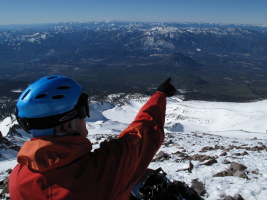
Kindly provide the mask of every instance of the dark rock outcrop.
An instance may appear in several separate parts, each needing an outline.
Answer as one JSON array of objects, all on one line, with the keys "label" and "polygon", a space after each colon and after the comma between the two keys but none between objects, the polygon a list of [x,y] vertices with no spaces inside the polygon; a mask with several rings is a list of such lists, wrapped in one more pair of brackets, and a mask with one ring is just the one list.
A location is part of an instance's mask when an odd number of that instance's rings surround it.
[{"label": "dark rock outcrop", "polygon": [[206,192],[204,183],[201,182],[197,179],[193,179],[192,182],[192,188],[201,196],[205,195]]},{"label": "dark rock outcrop", "polygon": [[236,177],[248,179],[247,174],[247,170],[246,172],[247,167],[241,164],[234,162],[232,162],[230,166],[226,171],[222,171],[213,175],[213,177],[217,177],[234,176]]}]

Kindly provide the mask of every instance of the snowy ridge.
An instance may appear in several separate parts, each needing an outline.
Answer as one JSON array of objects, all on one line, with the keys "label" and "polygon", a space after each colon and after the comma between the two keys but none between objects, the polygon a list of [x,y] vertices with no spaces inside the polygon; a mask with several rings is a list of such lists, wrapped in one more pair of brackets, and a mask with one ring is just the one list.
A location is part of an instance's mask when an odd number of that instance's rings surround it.
[{"label": "snowy ridge", "polygon": [[[203,196],[205,200],[222,200],[228,195],[232,196],[239,194],[246,200],[262,200],[266,198],[267,194],[267,160],[266,143],[267,135],[266,131],[267,107],[267,101],[263,101],[246,103],[236,103],[193,101],[183,101],[177,97],[168,98],[165,127],[166,138],[162,146],[149,167],[154,168],[160,167],[166,172],[171,180],[180,180],[185,182],[190,186],[193,179],[197,179],[205,185],[206,192]],[[116,137],[133,119],[143,104],[147,101],[148,97],[119,94],[117,95],[111,95],[107,98],[107,102],[99,102],[95,101],[90,104],[91,118],[87,118],[87,127],[89,131],[89,138],[93,145],[93,149],[98,148],[100,143],[107,139]],[[8,176],[6,170],[13,168],[16,163],[16,151],[8,149],[0,149],[0,181]],[[245,174],[245,178],[234,176],[213,176],[221,172],[227,170],[233,161],[246,166]],[[28,140],[29,136],[19,129],[20,136],[10,136],[9,134],[5,137],[21,146],[23,142]],[[0,122],[0,131],[6,133],[9,126],[8,119]],[[187,169],[190,162],[193,166],[191,172]],[[209,161],[211,164],[204,164]]]},{"label": "snowy ridge", "polygon": [[[199,131],[216,135],[221,135],[231,137],[245,138],[243,137],[252,138],[256,137],[261,138],[267,138],[267,127],[265,124],[267,117],[267,101],[254,102],[248,103],[234,103],[216,102],[194,101],[186,101],[182,102],[178,99],[172,99],[172,103],[168,104],[167,115],[167,123],[166,128],[171,127],[172,130],[180,124],[180,128],[177,132],[192,132]],[[179,130],[182,128],[184,130]]]},{"label": "snowy ridge", "polygon": [[[41,44],[44,40],[48,40],[61,34],[74,33],[80,31],[84,31],[88,33],[88,31],[92,31],[99,32],[103,31],[112,32],[120,32],[117,36],[119,38],[123,38],[127,33],[136,32],[141,32],[144,36],[153,37],[161,37],[167,39],[171,39],[178,38],[185,34],[208,34],[220,36],[225,35],[233,36],[252,35],[256,32],[253,30],[258,28],[260,32],[267,31],[263,28],[266,26],[249,26],[235,25],[205,24],[198,24],[190,23],[186,24],[172,23],[144,23],[110,22],[94,22],[90,23],[72,23],[52,24],[42,27],[40,24],[40,27],[32,27],[31,31],[22,32],[25,30],[22,28],[15,28],[11,31],[8,29],[4,31],[0,31],[0,44],[7,44],[17,49],[20,46],[24,43],[32,43]],[[85,38],[90,37],[90,34],[85,34],[84,36]],[[262,28],[263,30],[259,29]]]},{"label": "snowy ridge", "polygon": [[6,137],[10,129],[13,125],[17,124],[15,120],[15,116],[14,115],[10,115],[12,116],[6,118],[2,121],[0,123],[0,134],[1,132],[0,136],[2,134],[3,137]]}]

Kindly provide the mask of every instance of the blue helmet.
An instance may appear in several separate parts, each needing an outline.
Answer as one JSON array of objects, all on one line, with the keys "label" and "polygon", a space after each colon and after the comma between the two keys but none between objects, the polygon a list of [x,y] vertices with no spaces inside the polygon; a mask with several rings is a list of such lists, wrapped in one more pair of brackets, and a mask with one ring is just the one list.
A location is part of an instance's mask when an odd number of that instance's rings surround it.
[{"label": "blue helmet", "polygon": [[40,79],[36,81],[27,87],[25,91],[19,96],[16,106],[16,116],[20,125],[27,131],[33,129],[43,129],[52,128],[57,126],[77,117],[84,118],[89,115],[88,100],[88,96],[82,92],[82,88],[77,82],[70,78],[65,76],[55,75],[53,76],[47,76]]}]

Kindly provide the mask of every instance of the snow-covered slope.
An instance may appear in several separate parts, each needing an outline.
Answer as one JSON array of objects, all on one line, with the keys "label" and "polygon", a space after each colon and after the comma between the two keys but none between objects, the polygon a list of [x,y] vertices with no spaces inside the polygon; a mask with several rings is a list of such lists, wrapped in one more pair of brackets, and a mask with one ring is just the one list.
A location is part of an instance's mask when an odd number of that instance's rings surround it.
[{"label": "snow-covered slope", "polygon": [[7,135],[9,131],[11,126],[12,127],[15,123],[16,125],[15,117],[16,116],[12,115],[11,116],[6,118],[2,121],[0,123],[0,131],[4,137],[7,136]]},{"label": "snow-covered slope", "polygon": [[167,116],[167,120],[166,129],[171,131],[186,132],[193,132],[198,131],[212,134],[225,136],[229,137],[246,138],[266,138],[267,134],[267,127],[266,123],[267,115],[267,101],[254,102],[246,103],[234,103],[216,102],[194,101],[189,101],[181,102],[177,99],[173,98],[168,105]]},{"label": "snow-covered slope", "polygon": [[[236,138],[256,138],[266,139],[267,135],[267,127],[266,123],[267,117],[267,100],[263,101],[246,103],[207,102],[205,101],[183,101],[178,98],[174,97],[168,100],[166,116],[166,122],[165,127],[167,132],[202,132],[217,135],[219,135]],[[144,99],[134,99],[127,102],[121,106],[108,107],[104,109],[106,105],[100,106],[102,116],[97,121],[94,117],[94,120],[88,119],[88,126],[94,126],[95,122],[103,122],[102,127],[102,131],[106,129],[110,129],[109,125],[106,125],[107,122],[115,122],[115,127],[119,124],[128,124],[132,121],[142,105],[144,104],[147,99],[143,98]],[[92,116],[94,116],[95,108],[96,110],[95,104],[90,106],[93,107]],[[95,134],[94,130],[91,131]]]},{"label": "snow-covered slope", "polygon": [[[166,137],[164,143],[159,151],[161,153],[155,157],[154,161],[150,164],[151,169],[161,167],[166,172],[171,180],[181,180],[190,185],[193,179],[197,179],[205,185],[206,194],[204,195],[204,199],[211,200],[224,199],[225,196],[239,194],[246,200],[262,200],[267,198],[267,154],[266,150],[267,128],[266,124],[267,116],[267,101],[244,103],[207,102],[203,101],[182,101],[178,97],[168,98],[165,128]],[[141,107],[149,97],[126,96],[117,103],[97,102],[92,102],[90,106],[92,118],[87,119],[87,125],[89,132],[89,138],[93,144],[93,148],[98,148],[101,141],[119,134],[134,118]],[[12,150],[0,149],[0,180],[7,176],[6,170],[14,167],[16,160],[16,151]],[[246,178],[242,178],[235,176],[224,176],[214,177],[214,175],[229,168],[232,162],[236,162],[244,165],[248,168],[244,171]],[[6,136],[11,140],[19,141],[19,146],[24,141],[30,138],[20,130],[19,131],[23,136],[10,137]],[[5,135],[9,126],[9,119],[0,122],[0,129]],[[191,172],[187,169],[190,163],[194,165]],[[207,161],[211,161],[211,164],[206,164]]]}]

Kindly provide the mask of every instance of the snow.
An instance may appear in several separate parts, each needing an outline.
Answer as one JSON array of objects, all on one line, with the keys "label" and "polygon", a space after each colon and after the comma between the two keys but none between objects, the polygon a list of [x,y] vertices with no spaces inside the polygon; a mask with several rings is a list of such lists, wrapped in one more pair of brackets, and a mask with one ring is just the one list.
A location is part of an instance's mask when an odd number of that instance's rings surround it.
[{"label": "snow", "polygon": [[43,34],[40,36],[42,39],[46,39],[47,35]]},{"label": "snow", "polygon": [[24,91],[21,89],[13,89],[15,90],[11,90],[11,92],[16,93],[22,93]]},{"label": "snow", "polygon": [[34,38],[29,38],[28,41],[32,43],[33,43],[37,40]]},{"label": "snow", "polygon": [[[264,32],[266,25],[253,26],[235,25],[209,24],[207,27],[207,24],[200,24],[188,23],[186,26],[186,23],[173,24],[165,23],[126,23],[122,25],[121,23],[105,22],[100,22],[98,23],[95,22],[81,25],[80,23],[71,23],[59,24],[51,25],[45,32],[44,30],[40,32],[36,30],[24,30],[16,29],[12,31],[4,31],[0,32],[0,36],[1,40],[7,42],[9,46],[15,46],[17,47],[25,43],[36,44],[40,44],[44,41],[52,37],[57,37],[57,34],[62,33],[72,33],[81,30],[93,30],[97,32],[102,31],[111,31],[115,32],[119,29],[123,34],[118,35],[118,37],[124,37],[125,33],[138,32],[143,32],[144,38],[144,49],[150,48],[151,49],[157,50],[160,48],[166,48],[172,50],[173,48],[173,43],[168,39],[174,40],[178,40],[189,33],[194,35],[203,34],[205,35],[210,34],[220,37],[229,35],[230,36],[241,36],[242,34],[253,36],[255,27],[260,33],[259,27]],[[93,24],[97,26],[90,26]],[[13,48],[16,50],[20,48]],[[158,41],[160,39],[163,41]]]},{"label": "snow", "polygon": [[[267,118],[267,100],[263,101],[246,103],[234,103],[216,102],[194,101],[181,101],[181,99],[175,97],[170,99],[167,105],[165,130],[175,132],[204,132],[210,134],[236,138],[249,138],[251,139],[256,137],[260,139],[267,139],[267,134],[266,132],[267,128],[266,122]],[[132,100],[123,105],[112,106],[111,104],[105,103],[102,105],[99,103],[93,103],[90,107],[92,117],[88,120],[88,124],[92,127],[94,122],[99,121],[105,122],[112,121],[121,124],[128,124],[132,121],[142,105],[144,104],[147,99],[143,99],[138,101]],[[105,124],[103,124],[103,125],[105,129]]]},{"label": "snow", "polygon": [[189,132],[200,131],[207,133],[226,136],[230,137],[247,138],[266,138],[267,136],[266,130],[267,130],[266,120],[267,118],[267,101],[254,102],[246,103],[234,103],[216,102],[194,101],[187,101],[181,102],[173,99],[173,103],[168,105],[167,110],[167,121],[170,124],[166,127],[173,127],[176,123],[182,124],[185,132]]},{"label": "snow", "polygon": [[[205,188],[207,192],[204,197],[205,200],[223,199],[227,195],[241,194],[244,199],[249,200],[261,200],[266,199],[267,193],[267,154],[266,149],[261,151],[251,150],[255,147],[266,145],[267,133],[266,134],[267,127],[266,123],[267,117],[267,100],[255,102],[243,103],[210,102],[204,101],[183,101],[177,97],[168,98],[166,115],[165,128],[166,137],[165,142],[161,147],[159,151],[163,151],[171,156],[170,160],[165,160],[161,162],[151,162],[149,167],[155,169],[160,167],[167,173],[170,180],[178,180],[183,181],[190,185],[192,180],[196,178],[205,184]],[[148,97],[141,98],[137,97],[132,99],[126,98],[115,105],[105,102],[92,102],[90,105],[91,118],[87,118],[87,127],[89,131],[88,137],[91,141],[94,149],[99,147],[99,143],[107,138],[107,137],[117,135],[131,123],[143,104],[147,101]],[[247,175],[249,179],[230,176],[224,177],[213,177],[214,174],[229,168],[230,164],[225,164],[225,160],[232,162],[237,162],[246,166],[249,173]],[[8,150],[0,149],[0,160],[1,164],[0,171],[0,180],[7,176],[6,170],[14,167],[16,163],[16,152],[12,150]],[[217,163],[210,166],[203,165],[203,162],[196,160],[191,160],[194,167],[191,174],[187,171],[178,171],[188,167],[190,161],[183,158],[176,153],[180,151],[190,156],[198,154],[212,156],[216,157]],[[5,137],[12,122],[11,118],[7,118],[0,123],[0,130]],[[201,151],[203,147],[215,147],[216,145],[224,147],[203,152]],[[21,143],[28,140],[29,136],[24,133],[22,138],[17,136]],[[118,94],[109,96],[109,100],[122,97]],[[239,157],[244,151],[248,153]],[[224,152],[228,154],[224,156],[220,156]],[[18,131],[22,134],[22,129]]]},{"label": "snow", "polygon": [[0,123],[0,132],[3,134],[1,135],[5,137],[9,131],[10,127],[14,124],[14,122],[11,117],[8,117],[6,118],[2,121]]},{"label": "snow", "polygon": [[[178,180],[183,181],[190,185],[192,179],[197,179],[205,184],[205,188],[207,192],[205,196],[205,200],[211,200],[220,199],[228,195],[241,194],[244,199],[249,200],[264,200],[267,194],[267,189],[266,185],[267,181],[267,171],[266,150],[264,153],[256,152],[248,152],[250,154],[239,158],[234,156],[235,153],[243,152],[243,150],[237,149],[233,149],[232,153],[228,152],[229,156],[218,156],[224,151],[220,150],[209,151],[205,153],[199,153],[199,150],[204,146],[213,146],[218,144],[226,147],[230,145],[240,146],[244,145],[251,146],[255,146],[260,140],[254,140],[240,139],[236,142],[233,138],[218,136],[208,135],[201,133],[194,134],[190,133],[189,134],[183,133],[171,133],[172,137],[176,135],[176,138],[172,138],[174,144],[170,146],[162,146],[160,150],[173,156],[170,160],[162,162],[151,162],[150,167],[155,169],[161,166],[168,175],[168,178],[172,180]],[[187,168],[189,165],[189,160],[176,162],[177,158],[172,154],[180,150],[175,144],[179,144],[179,147],[183,147],[186,151],[184,152],[190,155],[199,154],[213,156],[217,156],[218,163],[211,166],[204,166],[198,161],[192,161],[194,168],[191,173],[184,171],[177,172],[177,170]],[[248,167],[248,171],[255,171],[260,173],[258,174],[248,174],[249,180],[236,177],[213,177],[213,175],[221,171],[223,171],[229,168],[229,164],[222,164],[225,159],[243,164]]]}]

